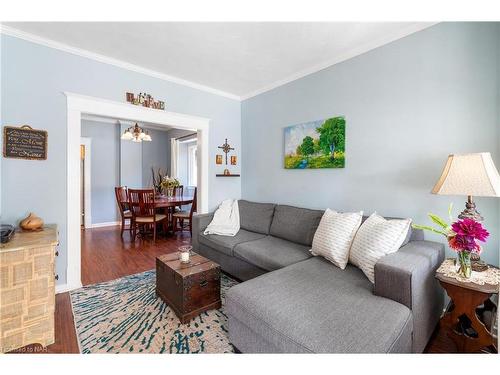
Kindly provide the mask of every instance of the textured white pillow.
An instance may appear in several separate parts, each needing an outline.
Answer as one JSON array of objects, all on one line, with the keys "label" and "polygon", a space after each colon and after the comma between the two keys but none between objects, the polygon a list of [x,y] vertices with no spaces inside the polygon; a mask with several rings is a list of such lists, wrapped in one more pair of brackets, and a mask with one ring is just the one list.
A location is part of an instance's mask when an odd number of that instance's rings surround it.
[{"label": "textured white pillow", "polygon": [[396,252],[400,247],[404,241],[408,232],[411,223],[411,219],[401,219],[387,220],[374,212],[360,227],[355,236],[349,255],[349,262],[360,268],[372,283],[374,283],[374,269],[375,265],[379,259],[388,254]]},{"label": "textured white pillow", "polygon": [[313,238],[311,253],[316,256],[322,256],[343,270],[347,265],[349,254],[349,250],[357,230],[361,224],[363,212],[345,213],[339,213],[328,208],[324,213]]}]

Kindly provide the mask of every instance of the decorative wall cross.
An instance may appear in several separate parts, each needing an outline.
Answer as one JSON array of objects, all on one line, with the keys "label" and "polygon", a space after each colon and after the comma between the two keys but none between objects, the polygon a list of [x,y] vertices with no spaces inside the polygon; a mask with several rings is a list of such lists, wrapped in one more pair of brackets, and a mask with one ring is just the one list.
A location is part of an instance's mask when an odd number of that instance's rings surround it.
[{"label": "decorative wall cross", "polygon": [[226,137],[225,142],[222,146],[218,146],[218,148],[222,149],[222,150],[225,154],[225,162],[226,166],[228,164],[227,161],[228,153],[232,150],[234,150],[234,148],[230,147],[231,146],[227,143],[227,139]]}]

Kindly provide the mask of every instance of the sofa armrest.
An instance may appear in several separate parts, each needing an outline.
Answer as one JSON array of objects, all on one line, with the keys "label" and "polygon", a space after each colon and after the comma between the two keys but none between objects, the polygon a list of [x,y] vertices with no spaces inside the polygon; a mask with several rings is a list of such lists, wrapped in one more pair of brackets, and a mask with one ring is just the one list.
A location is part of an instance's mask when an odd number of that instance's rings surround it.
[{"label": "sofa armrest", "polygon": [[199,247],[199,241],[198,236],[202,233],[212,220],[214,213],[200,214],[194,214],[192,218],[193,221],[192,226],[192,245],[194,250],[197,251]]},{"label": "sofa armrest", "polygon": [[388,255],[379,260],[375,266],[375,279],[374,294],[391,299],[404,305],[412,310],[413,320],[413,352],[419,352],[423,351],[441,315],[444,301],[443,291],[435,277],[435,272],[444,259],[444,244],[428,241],[411,241],[396,252]]}]

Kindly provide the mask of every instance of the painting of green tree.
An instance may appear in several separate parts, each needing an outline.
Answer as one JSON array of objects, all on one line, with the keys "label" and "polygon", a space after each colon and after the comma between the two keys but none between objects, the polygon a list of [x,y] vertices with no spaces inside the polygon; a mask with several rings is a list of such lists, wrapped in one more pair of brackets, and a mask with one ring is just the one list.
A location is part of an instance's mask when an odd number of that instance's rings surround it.
[{"label": "painting of green tree", "polygon": [[328,119],[309,122],[284,128],[284,138],[285,155],[284,166],[286,169],[345,168],[345,133],[346,123],[344,117],[334,117]]}]

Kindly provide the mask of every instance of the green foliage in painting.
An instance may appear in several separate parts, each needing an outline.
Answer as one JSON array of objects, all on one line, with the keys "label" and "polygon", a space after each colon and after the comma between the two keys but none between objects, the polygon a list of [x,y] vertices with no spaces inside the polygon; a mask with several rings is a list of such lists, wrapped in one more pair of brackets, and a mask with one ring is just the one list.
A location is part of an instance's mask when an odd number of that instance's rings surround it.
[{"label": "green foliage in painting", "polygon": [[320,120],[285,128],[285,147],[286,151],[284,163],[285,168],[290,169],[329,168],[345,168],[345,142],[346,122],[343,117],[334,117],[324,120]]},{"label": "green foliage in painting", "polygon": [[306,136],[303,140],[301,147],[300,145],[301,153],[301,154],[307,157],[308,157],[313,154],[314,154],[314,141],[312,137],[308,136]]},{"label": "green foliage in painting", "polygon": [[325,121],[323,125],[316,130],[320,135],[319,141],[319,145],[321,149],[325,155],[330,155],[331,159],[335,157],[335,151],[345,152],[345,119],[341,117],[334,117],[336,118],[331,118]]},{"label": "green foliage in painting", "polygon": [[314,154],[317,154],[321,152],[321,148],[320,144],[319,139],[315,139],[313,140],[314,144]]}]

